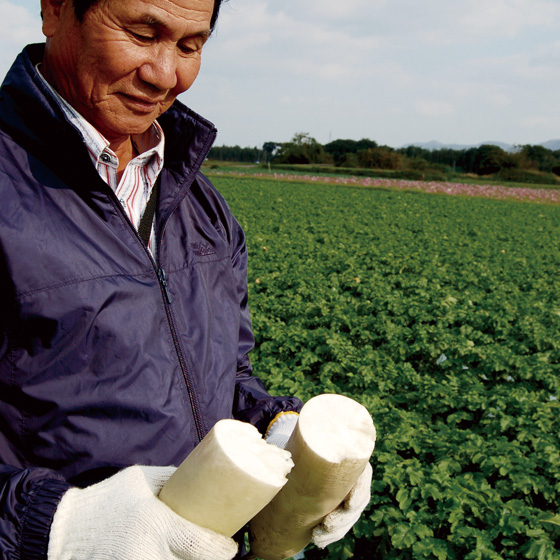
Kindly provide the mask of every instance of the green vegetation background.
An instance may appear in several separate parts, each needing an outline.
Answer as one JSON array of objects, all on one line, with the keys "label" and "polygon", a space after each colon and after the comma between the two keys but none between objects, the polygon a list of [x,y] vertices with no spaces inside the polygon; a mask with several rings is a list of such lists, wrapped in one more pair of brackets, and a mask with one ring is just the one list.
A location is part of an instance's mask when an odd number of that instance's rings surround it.
[{"label": "green vegetation background", "polygon": [[275,394],[295,394],[304,400],[323,392],[340,392],[367,406],[378,428],[378,443],[372,459],[374,474],[371,503],[351,534],[325,551],[312,548],[306,551],[306,559],[405,559],[470,560],[534,558],[548,560],[560,559],[560,280],[560,206],[545,205],[265,180],[216,177],[212,179],[228,201],[248,236],[250,303],[257,346],[252,356],[255,371]]},{"label": "green vegetation background", "polygon": [[209,157],[213,161],[256,163],[292,170],[304,167],[311,172],[324,171],[357,175],[390,177],[396,179],[450,181],[463,181],[476,177],[491,181],[524,183],[560,186],[560,150],[551,150],[540,145],[515,146],[509,152],[498,146],[489,144],[460,149],[444,148],[431,150],[415,146],[410,146],[396,149],[388,146],[379,146],[375,141],[367,139],[358,140],[338,139],[322,145],[306,133],[296,133],[289,143],[265,142],[261,148],[242,148],[238,146],[216,146],[211,149]]}]

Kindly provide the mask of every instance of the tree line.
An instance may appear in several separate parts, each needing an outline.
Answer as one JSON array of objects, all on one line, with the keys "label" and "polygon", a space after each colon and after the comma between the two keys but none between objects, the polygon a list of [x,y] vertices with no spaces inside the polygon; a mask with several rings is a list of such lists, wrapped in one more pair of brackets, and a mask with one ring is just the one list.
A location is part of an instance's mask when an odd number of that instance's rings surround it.
[{"label": "tree line", "polygon": [[460,150],[447,148],[430,150],[414,146],[395,148],[379,144],[369,139],[354,140],[338,139],[323,145],[306,133],[296,133],[289,143],[265,142],[261,148],[221,147],[215,147],[210,151],[209,159],[227,162],[244,162],[292,165],[297,164],[326,165],[338,168],[383,170],[410,174],[416,178],[432,178],[439,174],[443,177],[453,174],[471,174],[494,177],[505,180],[541,183],[556,183],[560,174],[560,150],[553,151],[539,145],[518,146],[513,152],[507,152],[498,146],[487,144]]}]

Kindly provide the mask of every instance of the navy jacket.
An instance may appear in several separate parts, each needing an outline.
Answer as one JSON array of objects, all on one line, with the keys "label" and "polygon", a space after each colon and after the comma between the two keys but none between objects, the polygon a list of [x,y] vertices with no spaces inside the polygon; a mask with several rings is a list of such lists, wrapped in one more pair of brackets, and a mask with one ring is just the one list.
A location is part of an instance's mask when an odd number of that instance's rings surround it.
[{"label": "navy jacket", "polygon": [[282,410],[298,410],[301,404],[296,398],[271,398],[253,372],[247,355],[253,344],[247,300],[246,268],[247,256],[244,234],[221,196],[199,170],[215,137],[215,127],[178,102],[159,119],[166,136],[165,165],[161,175],[161,191],[156,217],[157,263],[152,258],[109,187],[99,178],[78,132],[69,123],[36,74],[35,64],[42,59],[43,45],[31,45],[18,57],[0,89],[0,430],[0,547],[2,560],[45,558],[50,525],[57,503],[69,485],[87,486],[131,464],[178,465],[219,419],[231,417],[249,421],[263,431],[274,416]]}]

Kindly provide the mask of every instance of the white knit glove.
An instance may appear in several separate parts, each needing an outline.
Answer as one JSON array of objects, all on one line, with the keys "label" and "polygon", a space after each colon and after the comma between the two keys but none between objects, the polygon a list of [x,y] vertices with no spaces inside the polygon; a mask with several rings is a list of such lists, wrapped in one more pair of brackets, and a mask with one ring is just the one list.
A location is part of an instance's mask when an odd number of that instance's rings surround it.
[{"label": "white knit glove", "polygon": [[266,442],[277,446],[284,449],[297,423],[299,416],[299,414],[295,412],[283,412],[278,414],[270,424],[266,433],[265,438]]},{"label": "white knit glove", "polygon": [[47,560],[231,560],[237,552],[237,544],[231,539],[194,524],[182,518],[156,497],[158,493],[174,471],[176,467],[158,467],[132,466],[101,482],[84,489],[72,488],[64,494],[55,513],[50,534]]},{"label": "white knit glove", "polygon": [[364,510],[368,504],[371,496],[372,470],[371,466],[368,462],[363,472],[359,477],[356,483],[339,507],[325,517],[321,523],[312,530],[312,542],[320,548],[324,548],[330,544],[343,538],[358,520]]}]

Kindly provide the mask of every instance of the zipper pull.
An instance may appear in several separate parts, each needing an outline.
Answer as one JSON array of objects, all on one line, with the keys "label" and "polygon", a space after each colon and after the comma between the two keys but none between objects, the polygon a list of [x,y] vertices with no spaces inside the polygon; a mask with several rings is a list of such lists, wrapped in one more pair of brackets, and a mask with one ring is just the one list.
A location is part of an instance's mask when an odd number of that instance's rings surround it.
[{"label": "zipper pull", "polygon": [[172,302],[171,294],[170,294],[168,286],[166,279],[166,275],[164,269],[159,267],[158,272],[158,278],[162,287],[163,287],[166,297],[168,303],[171,304]]}]

